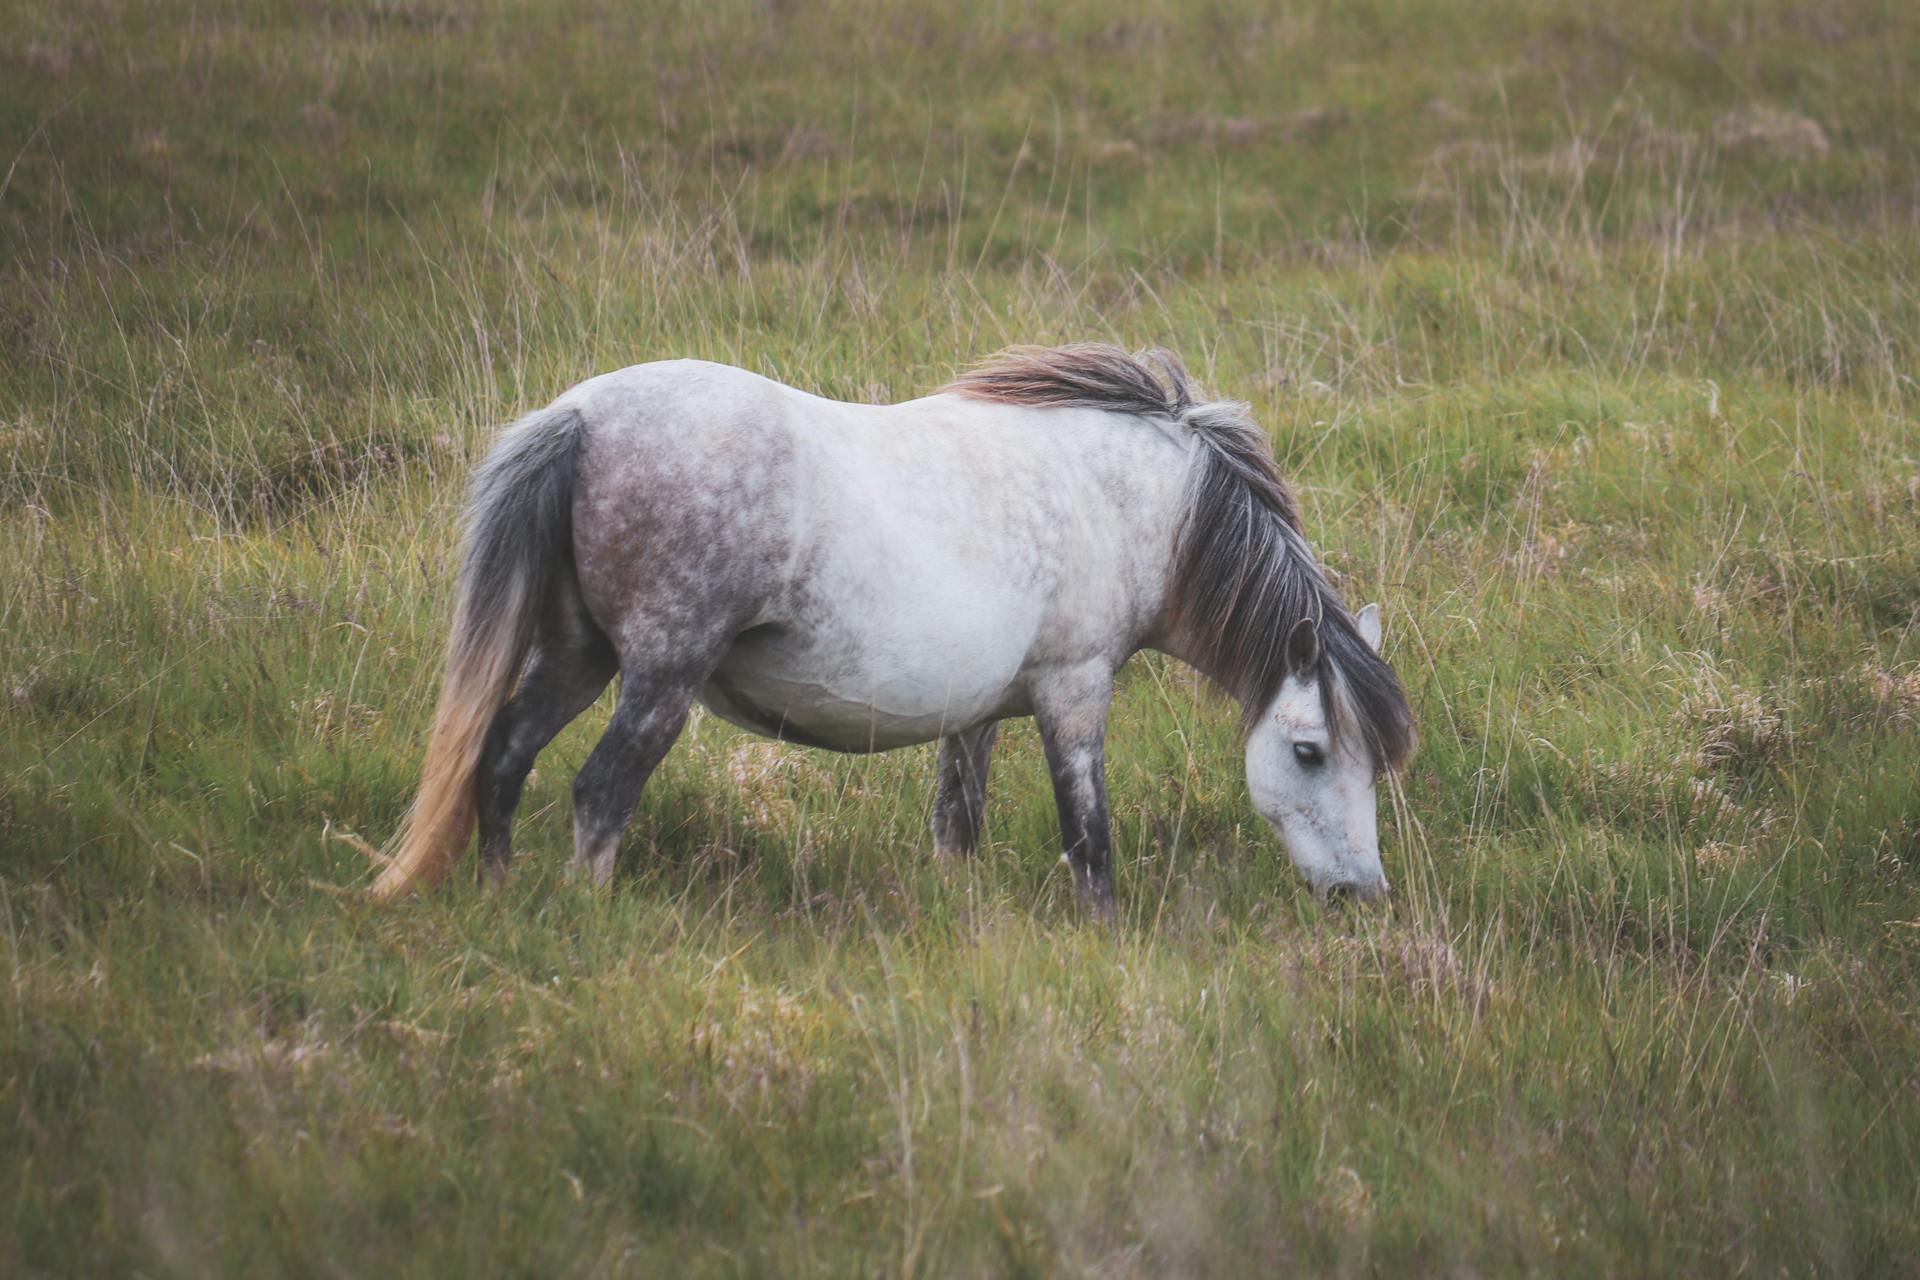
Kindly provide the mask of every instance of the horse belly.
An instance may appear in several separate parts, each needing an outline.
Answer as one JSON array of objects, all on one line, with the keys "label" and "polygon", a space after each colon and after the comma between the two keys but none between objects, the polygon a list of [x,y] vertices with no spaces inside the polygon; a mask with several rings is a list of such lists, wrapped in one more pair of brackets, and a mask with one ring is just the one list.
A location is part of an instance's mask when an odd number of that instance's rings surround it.
[{"label": "horse belly", "polygon": [[814,746],[849,752],[871,752],[930,741],[986,720],[1019,712],[1020,655],[983,637],[969,635],[964,643],[890,646],[886,634],[863,638],[799,634],[782,627],[743,635],[702,688],[700,701],[721,718],[756,732]]}]

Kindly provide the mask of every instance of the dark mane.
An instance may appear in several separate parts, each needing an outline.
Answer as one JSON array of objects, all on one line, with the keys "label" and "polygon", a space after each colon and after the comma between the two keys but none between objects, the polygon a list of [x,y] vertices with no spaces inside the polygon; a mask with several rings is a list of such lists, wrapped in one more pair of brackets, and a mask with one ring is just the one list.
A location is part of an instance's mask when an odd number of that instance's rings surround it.
[{"label": "dark mane", "polygon": [[1415,733],[1411,710],[1397,676],[1365,640],[1352,613],[1326,579],[1302,533],[1297,505],[1275,462],[1270,441],[1240,402],[1200,400],[1178,357],[1160,349],[1134,355],[1107,343],[1010,348],[956,379],[943,390],[977,399],[1022,405],[1089,408],[1166,418],[1189,428],[1202,446],[1168,574],[1168,617],[1181,646],[1241,701],[1251,728],[1289,675],[1286,640],[1300,618],[1314,619],[1319,638],[1321,692],[1331,732],[1358,731],[1378,766],[1399,767],[1411,752]]}]

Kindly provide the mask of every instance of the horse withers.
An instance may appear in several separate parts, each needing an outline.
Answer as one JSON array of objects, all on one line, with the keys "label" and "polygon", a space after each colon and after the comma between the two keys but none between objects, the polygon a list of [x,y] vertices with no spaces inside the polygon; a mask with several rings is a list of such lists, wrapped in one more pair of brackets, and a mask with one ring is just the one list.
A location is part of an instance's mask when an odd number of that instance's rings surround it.
[{"label": "horse withers", "polygon": [[481,874],[498,881],[508,869],[513,811],[537,753],[620,673],[621,689],[609,726],[574,781],[574,863],[604,884],[643,786],[675,741],[695,700],[733,724],[798,744],[860,753],[940,740],[933,834],[940,853],[971,852],[981,833],[989,758],[1000,719],[1034,716],[1055,787],[1064,855],[1082,900],[1110,911],[1113,891],[1103,745],[1115,673],[1138,649],[1157,648],[1198,667],[1243,704],[1250,795],[1316,891],[1371,899],[1387,892],[1377,841],[1375,778],[1411,753],[1414,720],[1398,679],[1379,655],[1379,607],[1350,612],[1316,563],[1266,437],[1239,403],[1200,400],[1173,356],[1085,345],[1010,349],[924,399],[884,407],[829,401],[729,366],[686,360],[644,364],[587,381],[510,427],[474,475],[445,675],[420,788],[372,892],[385,899],[438,880],[465,849],[477,820]]}]

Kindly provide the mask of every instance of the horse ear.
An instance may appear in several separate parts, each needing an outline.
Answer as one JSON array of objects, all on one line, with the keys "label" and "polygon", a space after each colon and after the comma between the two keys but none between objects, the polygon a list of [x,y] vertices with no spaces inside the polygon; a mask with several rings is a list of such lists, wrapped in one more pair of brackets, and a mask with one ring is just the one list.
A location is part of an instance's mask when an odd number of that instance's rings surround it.
[{"label": "horse ear", "polygon": [[1356,615],[1356,622],[1361,636],[1375,652],[1379,652],[1382,636],[1382,613],[1378,603],[1369,603]]},{"label": "horse ear", "polygon": [[1288,671],[1297,678],[1304,678],[1310,675],[1317,669],[1320,653],[1320,649],[1315,622],[1309,618],[1302,618],[1294,625],[1287,639],[1286,648]]}]

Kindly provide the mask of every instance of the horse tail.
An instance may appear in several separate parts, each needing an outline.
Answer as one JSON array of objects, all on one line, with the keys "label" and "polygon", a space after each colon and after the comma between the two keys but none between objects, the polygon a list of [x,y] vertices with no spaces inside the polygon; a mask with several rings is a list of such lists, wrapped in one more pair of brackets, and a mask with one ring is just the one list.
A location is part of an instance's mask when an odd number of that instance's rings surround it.
[{"label": "horse tail", "polygon": [[572,555],[572,503],[584,425],[576,410],[549,407],[524,417],[507,430],[474,474],[465,513],[464,551],[443,680],[419,790],[388,848],[390,860],[370,890],[375,899],[391,899],[437,882],[465,850],[476,819],[475,775],[491,720],[509,698],[534,641],[539,621]]}]

